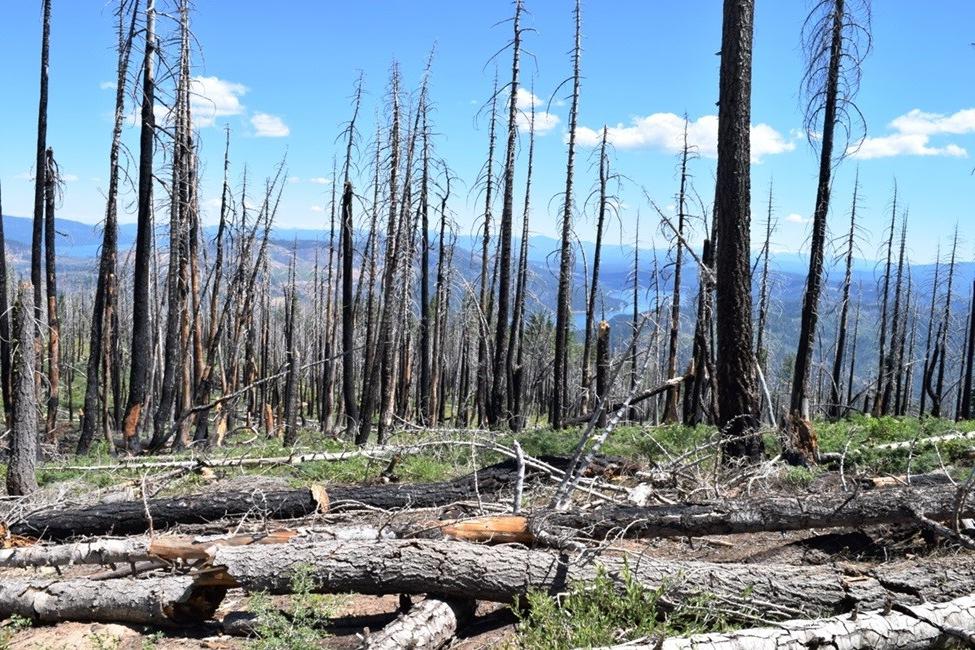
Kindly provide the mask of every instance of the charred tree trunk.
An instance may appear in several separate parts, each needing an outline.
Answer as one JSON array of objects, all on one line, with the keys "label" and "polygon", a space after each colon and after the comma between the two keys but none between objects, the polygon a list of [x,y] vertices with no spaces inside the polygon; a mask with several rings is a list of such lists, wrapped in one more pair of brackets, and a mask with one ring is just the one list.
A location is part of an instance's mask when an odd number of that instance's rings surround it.
[{"label": "charred tree trunk", "polygon": [[48,96],[50,47],[51,0],[43,0],[42,34],[36,151],[35,162],[35,188],[32,233],[30,278],[33,288],[33,315],[35,330],[35,339],[34,347],[37,360],[36,372],[41,372],[40,363],[41,345],[40,341],[42,309],[42,279],[41,274],[46,184],[45,174],[47,169],[46,152],[47,148]]},{"label": "charred tree trunk", "polygon": [[883,293],[881,299],[881,310],[879,340],[878,365],[876,389],[876,395],[873,409],[874,415],[880,415],[881,395],[885,381],[884,372],[886,367],[887,347],[887,340],[888,310],[890,290],[890,283],[893,261],[893,245],[895,234],[895,229],[897,205],[897,185],[895,179],[894,186],[889,229],[883,285]]},{"label": "charred tree trunk", "polygon": [[497,102],[498,90],[497,77],[495,77],[490,115],[488,156],[485,175],[485,204],[482,227],[481,256],[480,268],[478,314],[479,334],[477,352],[477,371],[475,401],[477,411],[478,423],[482,424],[488,408],[490,382],[488,372],[489,365],[488,348],[493,301],[490,294],[489,278],[490,256],[490,245],[494,183],[494,155],[496,143]]},{"label": "charred tree trunk", "polygon": [[[126,33],[124,12],[121,5],[118,12],[118,64],[117,71],[114,121],[110,151],[110,169],[100,261],[92,312],[89,341],[89,354],[86,367],[86,385],[81,430],[77,447],[77,454],[86,454],[94,439],[99,409],[99,399],[100,365],[107,350],[114,350],[113,339],[115,337],[111,315],[116,311],[115,301],[117,296],[118,203],[121,145],[121,139],[125,116],[126,83],[138,9],[138,2],[131,9],[131,20]],[[102,398],[107,405],[108,397],[107,389]],[[121,374],[121,367],[116,367],[113,374]]]},{"label": "charred tree trunk", "polygon": [[5,240],[3,224],[2,194],[0,194],[0,393],[3,399],[5,418],[8,427],[9,426],[13,410],[12,391],[11,332],[9,306],[7,288],[7,262]]},{"label": "charred tree trunk", "polygon": [[123,434],[126,448],[131,454],[140,452],[139,428],[147,393],[152,355],[149,287],[153,232],[153,153],[155,134],[155,120],[153,111],[155,100],[154,62],[156,50],[155,19],[155,0],[147,0],[144,57],[142,72],[140,148],[138,171],[138,199],[135,261],[133,266],[132,341],[128,397],[123,422]]},{"label": "charred tree trunk", "polygon": [[760,366],[765,374],[768,375],[768,353],[765,340],[770,302],[770,294],[769,273],[771,238],[774,230],[773,211],[773,186],[770,182],[767,214],[765,239],[762,251],[762,274],[760,282],[760,289],[758,321],[756,339],[756,357]]},{"label": "charred tree trunk", "polygon": [[894,292],[894,303],[891,321],[891,348],[885,360],[881,391],[878,395],[878,401],[875,405],[875,411],[882,415],[887,415],[891,410],[891,404],[894,388],[899,376],[897,359],[901,344],[903,312],[901,308],[902,304],[907,226],[907,215],[905,211],[902,222],[898,261]]},{"label": "charred tree trunk", "polygon": [[718,152],[715,218],[717,231],[716,276],[718,332],[716,365],[720,423],[726,439],[723,449],[725,456],[759,460],[763,453],[762,438],[754,433],[758,410],[753,351],[750,262],[750,109],[754,0],[724,0],[724,12],[720,72]]},{"label": "charred tree trunk", "polygon": [[560,429],[565,415],[565,406],[568,400],[568,350],[571,314],[572,272],[572,226],[574,164],[581,77],[581,0],[575,0],[575,38],[572,56],[573,63],[572,90],[570,111],[564,201],[561,214],[561,237],[555,332],[555,347],[552,392],[550,404],[550,420],[553,428]]},{"label": "charred tree trunk", "polygon": [[521,38],[521,14],[523,7],[522,0],[516,0],[513,27],[511,82],[508,89],[509,98],[505,162],[503,171],[502,208],[499,226],[498,269],[495,334],[490,407],[488,414],[489,423],[494,426],[510,423],[507,393],[511,371],[509,353],[509,320],[514,204],[515,159],[518,127],[517,121]]},{"label": "charred tree trunk", "polygon": [[962,393],[960,419],[971,420],[975,414],[973,410],[973,389],[973,374],[975,374],[975,281],[973,287],[970,301],[969,326],[967,344],[967,352],[965,362],[965,372]]},{"label": "charred tree trunk", "polygon": [[[677,374],[680,321],[681,283],[684,249],[684,241],[686,217],[686,196],[688,172],[687,165],[689,154],[689,146],[687,138],[688,123],[686,116],[684,122],[683,145],[680,167],[680,183],[677,202],[678,218],[674,266],[673,289],[671,303],[671,318],[668,342],[667,379],[673,379]],[[664,412],[664,422],[675,424],[678,420],[678,411],[680,396],[680,386],[675,386],[666,393]]]},{"label": "charred tree trunk", "polygon": [[588,414],[591,403],[591,388],[592,377],[590,364],[593,336],[596,331],[595,315],[596,309],[596,302],[599,291],[599,273],[602,249],[603,233],[607,207],[608,161],[606,150],[608,134],[608,129],[604,124],[599,154],[599,179],[598,184],[599,199],[596,228],[596,239],[593,257],[590,285],[587,295],[587,304],[582,365],[583,416]]},{"label": "charred tree trunk", "polygon": [[596,344],[596,397],[599,410],[599,415],[597,423],[598,427],[605,428],[608,420],[608,406],[607,401],[609,396],[610,382],[610,323],[604,320],[599,323]]},{"label": "charred tree trunk", "polygon": [[295,270],[295,259],[293,254],[291,263],[290,276],[290,286],[285,296],[286,311],[285,318],[285,341],[287,372],[283,397],[284,403],[283,415],[284,425],[284,434],[283,441],[286,446],[292,446],[297,442],[298,428],[297,422],[298,378],[299,364],[296,340],[296,333],[298,313],[298,303]]},{"label": "charred tree trunk", "polygon": [[48,148],[46,153],[45,190],[46,195],[44,227],[45,273],[49,340],[48,344],[48,391],[45,438],[50,442],[56,442],[57,416],[59,405],[60,371],[60,322],[58,314],[58,303],[56,261],[56,236],[55,213],[56,195],[58,190],[59,176],[52,148]]},{"label": "charred tree trunk", "polygon": [[[795,451],[810,463],[815,463],[818,455],[818,443],[810,422],[802,422],[806,417],[803,405],[807,398],[807,390],[817,329],[819,300],[821,294],[827,222],[829,208],[835,127],[839,119],[837,114],[839,86],[841,79],[841,60],[843,56],[844,0],[834,0],[830,7],[832,14],[829,57],[824,84],[822,137],[820,143],[820,157],[819,176],[813,220],[813,230],[810,251],[810,262],[804,294],[798,346],[795,363],[790,402],[790,427],[794,436]],[[819,104],[810,110],[819,111]]]},{"label": "charred tree trunk", "polygon": [[845,408],[852,396],[847,392],[845,403],[842,394],[842,381],[841,376],[844,365],[844,359],[846,348],[846,335],[852,278],[852,271],[856,229],[856,214],[859,186],[857,173],[854,188],[849,229],[847,239],[847,247],[845,261],[845,273],[842,287],[841,308],[838,325],[836,348],[832,370],[831,391],[829,411],[831,417],[835,419],[844,414]]},{"label": "charred tree trunk", "polygon": [[6,478],[7,493],[12,496],[24,496],[34,491],[38,488],[35,471],[38,453],[36,385],[34,364],[36,357],[34,348],[35,330],[32,314],[33,297],[31,285],[25,282],[20,286],[15,307],[15,320],[16,340],[14,354],[13,410],[11,427],[10,450]]}]

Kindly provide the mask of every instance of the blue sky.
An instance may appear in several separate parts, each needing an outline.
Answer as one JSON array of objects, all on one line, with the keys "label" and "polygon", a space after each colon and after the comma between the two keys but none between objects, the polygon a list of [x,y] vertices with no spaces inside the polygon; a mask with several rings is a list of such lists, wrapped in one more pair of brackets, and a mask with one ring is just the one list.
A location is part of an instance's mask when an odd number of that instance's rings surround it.
[{"label": "blue sky", "polygon": [[[470,232],[481,208],[471,187],[482,164],[487,144],[486,121],[476,113],[489,96],[495,67],[489,58],[509,40],[508,0],[459,2],[455,0],[327,2],[306,0],[286,2],[197,0],[192,24],[200,47],[194,62],[199,98],[195,101],[203,155],[203,203],[213,219],[212,201],[219,195],[224,123],[231,127],[234,174],[247,164],[252,174],[266,175],[286,152],[289,178],[278,221],[286,227],[325,226],[334,141],[350,112],[349,97],[360,69],[365,76],[368,96],[363,115],[370,121],[384,92],[390,61],[399,60],[407,87],[416,86],[430,49],[436,43],[432,82],[438,150],[465,185],[455,192],[452,208],[463,232]],[[830,228],[839,235],[846,223],[854,172],[859,165],[863,196],[864,256],[875,258],[887,219],[891,183],[896,175],[902,204],[911,210],[910,251],[916,261],[929,261],[959,222],[963,240],[962,258],[971,258],[975,149],[975,47],[975,4],[967,0],[877,0],[873,17],[874,50],[866,62],[859,101],[871,139],[836,172]],[[718,0],[590,0],[583,5],[584,42],[580,140],[585,146],[605,123],[612,129],[614,169],[624,176],[621,217],[609,241],[632,240],[636,210],[643,214],[642,238],[663,240],[642,189],[667,210],[677,189],[675,135],[686,111],[700,156],[692,165],[699,193],[711,202],[721,4]],[[114,93],[110,86],[115,66],[112,4],[97,0],[53,0],[49,144],[53,146],[66,180],[61,216],[94,223],[102,219]],[[809,4],[804,0],[759,0],[756,15],[753,114],[753,228],[761,230],[769,181],[774,176],[778,250],[799,251],[807,241],[818,163],[802,132],[800,28]],[[40,27],[40,0],[6,0],[0,4],[2,116],[0,123],[0,166],[5,214],[30,215]],[[554,236],[563,176],[568,105],[554,91],[570,70],[571,0],[526,0],[529,14],[523,82],[534,86],[549,129],[538,138],[533,223],[534,232]],[[596,177],[591,147],[581,147],[577,178],[580,238],[592,239],[592,211],[583,205]],[[503,53],[498,61],[503,79],[509,59]],[[363,135],[374,132],[371,123],[361,123]],[[122,221],[135,220],[126,204]]]}]

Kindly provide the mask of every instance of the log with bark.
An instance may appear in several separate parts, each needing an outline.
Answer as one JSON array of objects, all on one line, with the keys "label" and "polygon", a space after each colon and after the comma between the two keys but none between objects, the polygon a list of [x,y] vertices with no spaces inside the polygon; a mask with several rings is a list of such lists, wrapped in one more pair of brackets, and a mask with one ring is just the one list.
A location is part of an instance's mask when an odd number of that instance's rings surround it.
[{"label": "log with bark", "polygon": [[[188,496],[100,504],[76,509],[52,508],[31,514],[8,525],[10,534],[54,540],[64,540],[76,537],[107,535],[138,535],[150,530],[161,530],[182,524],[205,524],[226,518],[253,515],[271,519],[295,519],[321,512],[365,508],[392,510],[396,509],[438,507],[471,499],[492,497],[514,486],[518,477],[517,462],[508,459],[459,478],[441,482],[412,484],[400,483],[273,490],[263,491],[218,491]],[[569,460],[559,456],[545,456],[538,459],[557,469],[564,468]],[[529,467],[525,480],[540,481],[548,475],[545,471]],[[615,472],[618,465],[615,459],[603,458],[599,471]]]},{"label": "log with bark", "polygon": [[643,643],[630,643],[601,650],[804,650],[811,648],[830,648],[836,650],[918,650],[935,647],[943,647],[959,640],[971,648],[975,639],[975,597],[967,596],[947,602],[896,607],[896,611],[890,611],[850,614],[819,620],[796,620],[783,622],[773,627],[752,628],[725,633],[710,633],[681,638],[656,639]]},{"label": "log with bark", "polygon": [[763,565],[662,560],[606,554],[571,559],[565,555],[513,545],[487,547],[470,543],[421,540],[387,540],[374,542],[329,542],[288,544],[287,553],[272,547],[214,547],[210,555],[214,572],[200,577],[199,584],[281,593],[289,593],[296,566],[309,567],[317,591],[328,593],[357,593],[374,595],[439,593],[446,597],[477,599],[509,603],[533,590],[554,594],[566,590],[572,582],[589,583],[601,574],[619,583],[627,570],[638,583],[650,589],[664,589],[670,603],[706,595],[746,613],[777,619],[833,615],[858,610],[878,609],[893,600],[907,604],[955,599],[975,591],[975,556],[967,555],[883,564],[872,568],[853,565],[817,566]]},{"label": "log with bark", "polygon": [[154,625],[167,625],[198,622],[211,618],[226,593],[226,588],[219,586],[201,586],[192,575],[167,577],[149,580],[121,579],[97,581],[84,578],[57,581],[48,579],[28,578],[4,578],[0,583],[0,621],[16,614],[36,621],[51,623],[65,621],[90,622],[113,622]]},{"label": "log with bark", "polygon": [[806,497],[771,497],[665,505],[637,506],[608,505],[594,510],[541,510],[526,516],[506,515],[486,516],[458,522],[448,521],[440,522],[438,527],[444,536],[467,541],[489,543],[534,543],[542,530],[558,536],[586,537],[591,539],[679,537],[852,527],[885,524],[922,524],[925,519],[933,521],[951,521],[956,517],[971,517],[975,511],[975,504],[969,499],[958,508],[956,486],[935,484],[924,488],[907,487],[865,491],[851,494],[839,493]]}]

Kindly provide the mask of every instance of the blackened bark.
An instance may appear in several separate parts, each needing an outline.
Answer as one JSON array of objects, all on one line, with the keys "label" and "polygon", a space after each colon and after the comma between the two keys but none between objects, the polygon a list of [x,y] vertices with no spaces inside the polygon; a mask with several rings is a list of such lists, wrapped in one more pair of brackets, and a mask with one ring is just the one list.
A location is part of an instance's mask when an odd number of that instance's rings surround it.
[{"label": "blackened bark", "polygon": [[[86,454],[94,439],[99,407],[99,372],[106,345],[112,350],[112,323],[109,314],[114,313],[114,299],[116,295],[117,242],[118,236],[117,216],[118,212],[119,161],[121,150],[121,137],[125,116],[126,82],[138,8],[137,4],[131,8],[131,20],[127,33],[124,28],[124,14],[121,5],[118,12],[118,59],[114,121],[110,151],[110,169],[100,261],[92,312],[89,341],[89,355],[86,367],[86,386],[80,436],[77,447],[77,454]],[[122,368],[117,366],[113,374],[118,375]],[[107,403],[108,395],[107,390],[103,398]]]},{"label": "blackened bark", "polygon": [[45,188],[45,208],[44,231],[46,296],[47,302],[48,328],[48,391],[45,438],[50,442],[56,442],[57,413],[59,406],[60,366],[60,322],[58,314],[58,303],[56,265],[56,237],[55,214],[56,196],[58,189],[59,176],[52,148],[48,148],[46,153]]},{"label": "blackened bark", "polygon": [[969,420],[973,418],[973,383],[973,374],[975,374],[975,338],[975,282],[973,282],[972,297],[970,301],[969,328],[967,346],[967,353],[965,363],[965,377],[962,389],[962,396],[960,414],[961,419]]},{"label": "blackened bark", "polygon": [[809,379],[818,321],[818,309],[822,283],[827,221],[829,207],[835,126],[838,122],[837,109],[840,78],[840,61],[843,54],[844,0],[834,0],[830,53],[825,82],[824,115],[820,151],[819,177],[813,219],[813,230],[810,251],[810,264],[806,282],[790,402],[790,415],[795,438],[792,442],[807,462],[814,462],[818,454],[818,443],[811,425],[798,424],[805,417],[803,403],[807,398],[807,383]]},{"label": "blackened bark", "polygon": [[353,191],[351,182],[346,181],[342,199],[341,243],[342,247],[342,349],[343,355],[342,366],[343,400],[347,426],[351,430],[357,426],[359,419],[359,411],[355,396],[354,336],[355,318],[353,300],[353,231],[354,227],[352,207]]},{"label": "blackened bark", "polygon": [[491,426],[506,425],[511,416],[508,409],[507,392],[509,377],[511,371],[508,352],[509,340],[509,313],[513,227],[515,158],[517,137],[517,97],[518,93],[521,38],[520,22],[523,5],[521,0],[516,0],[513,24],[512,59],[511,79],[509,87],[509,100],[505,162],[503,171],[502,208],[499,226],[497,299],[496,304],[497,308],[491,395],[489,402],[488,419]]},{"label": "blackened bark", "polygon": [[832,418],[838,418],[845,412],[844,407],[852,396],[848,393],[846,397],[847,402],[843,402],[841,386],[841,375],[843,368],[846,346],[847,326],[852,278],[852,270],[856,228],[856,214],[859,186],[857,173],[854,188],[849,229],[847,239],[847,247],[845,261],[845,273],[842,287],[841,310],[839,319],[835,354],[832,370],[831,393],[829,411]]},{"label": "blackened bark", "polygon": [[26,495],[37,489],[35,470],[38,452],[37,419],[36,415],[35,354],[34,346],[35,330],[32,314],[32,287],[26,282],[20,285],[15,308],[15,318],[16,342],[14,352],[14,371],[13,404],[10,451],[6,479],[7,494],[14,496]]},{"label": "blackened bark", "polygon": [[7,269],[6,252],[3,222],[2,195],[0,198],[0,390],[2,394],[4,409],[8,426],[12,412],[12,371],[10,337],[11,333],[9,307],[7,289]]},{"label": "blackened bark", "polygon": [[588,414],[591,401],[591,386],[592,376],[590,364],[593,336],[595,332],[595,322],[596,300],[599,290],[599,275],[601,259],[603,233],[607,207],[608,161],[606,150],[608,130],[604,124],[601,140],[598,189],[599,195],[599,201],[597,210],[596,239],[594,248],[590,286],[587,293],[587,302],[582,367],[583,415]]},{"label": "blackened bark", "polygon": [[[46,142],[48,114],[49,56],[50,50],[51,0],[43,0],[42,36],[40,70],[40,79],[35,166],[35,187],[31,253],[31,282],[33,286],[33,316],[35,323],[35,348],[38,358],[40,353],[40,328],[42,309],[42,279],[41,274],[46,181]],[[35,370],[40,373],[40,367]]]},{"label": "blackened bark", "polygon": [[156,49],[155,22],[155,0],[147,0],[144,57],[143,68],[138,191],[137,226],[135,259],[133,267],[133,304],[132,311],[133,325],[129,387],[127,403],[123,420],[123,434],[126,447],[131,454],[140,451],[139,426],[146,398],[152,354],[149,287],[153,232],[152,194],[153,178],[153,153],[155,130],[154,106],[155,96],[154,63]]},{"label": "blackened bark", "polygon": [[581,3],[577,0],[575,4],[575,38],[573,52],[573,70],[572,95],[570,111],[564,201],[561,217],[561,239],[555,334],[555,353],[552,392],[550,404],[550,420],[553,428],[561,429],[568,395],[568,345],[571,311],[572,241],[573,228],[572,223],[574,166],[576,134],[581,77],[580,65],[581,61]]},{"label": "blackened bark", "polygon": [[754,0],[724,0],[724,12],[720,72],[718,158],[716,181],[716,277],[718,332],[716,365],[720,423],[726,439],[723,450],[726,457],[741,457],[757,460],[763,455],[762,437],[753,433],[757,425],[757,394],[752,346],[752,322],[750,256],[750,111]]}]

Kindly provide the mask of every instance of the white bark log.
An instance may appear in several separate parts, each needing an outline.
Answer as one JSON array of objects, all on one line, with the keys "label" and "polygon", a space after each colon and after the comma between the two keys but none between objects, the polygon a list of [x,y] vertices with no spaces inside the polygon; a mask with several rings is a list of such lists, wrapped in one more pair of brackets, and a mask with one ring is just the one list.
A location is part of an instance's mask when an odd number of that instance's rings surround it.
[{"label": "white bark log", "polygon": [[428,597],[390,623],[380,631],[367,637],[360,646],[360,650],[434,650],[445,646],[455,635],[460,623],[465,617],[469,606],[459,601]]},{"label": "white bark log", "polygon": [[85,579],[59,580],[7,578],[0,581],[0,621],[15,614],[39,621],[51,623],[65,621],[88,622],[112,622],[159,625],[202,621],[212,616],[226,590],[212,587],[202,588],[195,585],[193,576],[178,576],[147,580],[119,579],[96,581]]},{"label": "white bark log", "polygon": [[616,646],[602,650],[805,650],[811,648],[829,648],[833,650],[917,650],[935,647],[963,635],[975,633],[975,597],[967,596],[949,602],[918,605],[909,608],[914,615],[897,612],[877,612],[846,615],[820,620],[792,620],[770,627],[739,630],[734,632],[701,634],[683,638],[668,638],[661,643],[657,641]]}]

